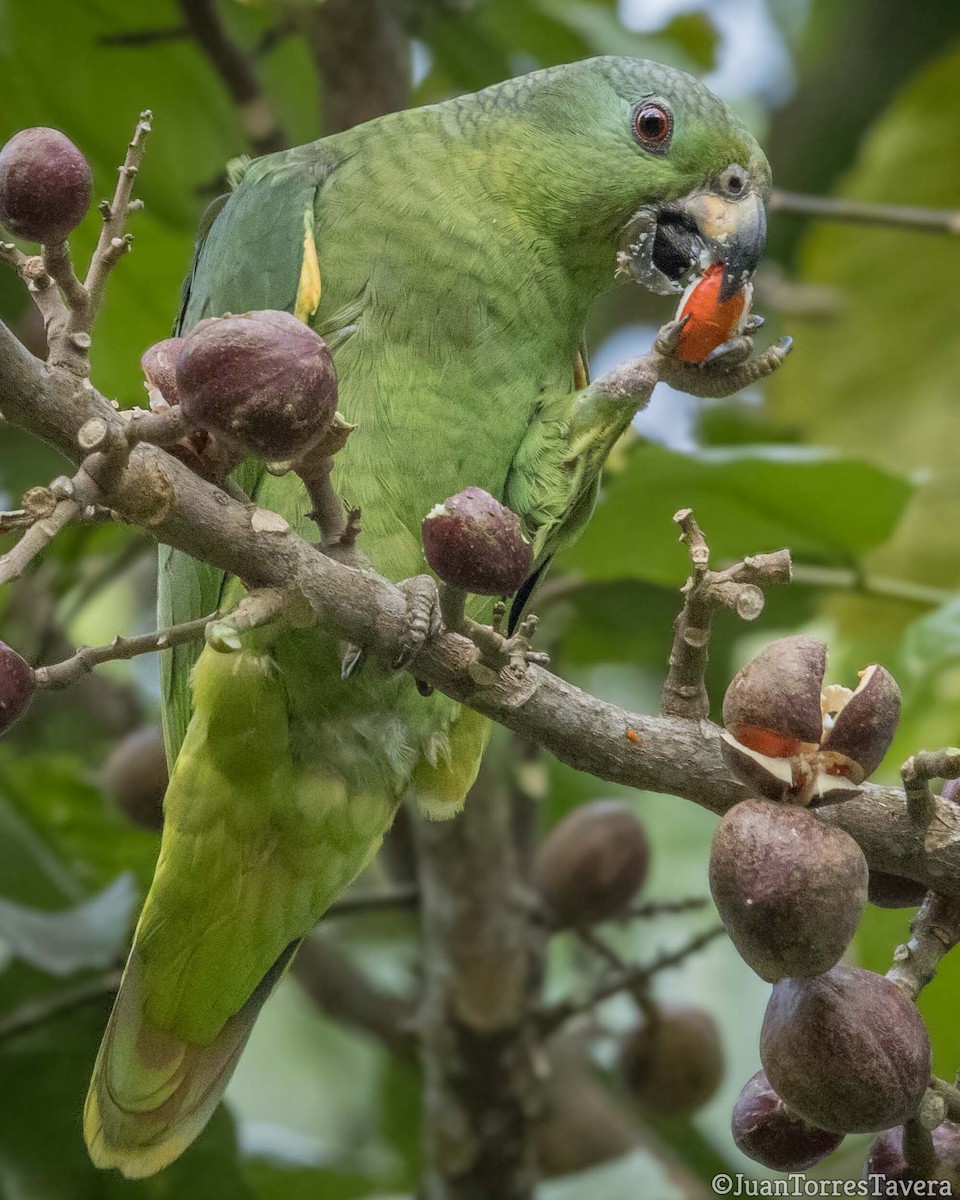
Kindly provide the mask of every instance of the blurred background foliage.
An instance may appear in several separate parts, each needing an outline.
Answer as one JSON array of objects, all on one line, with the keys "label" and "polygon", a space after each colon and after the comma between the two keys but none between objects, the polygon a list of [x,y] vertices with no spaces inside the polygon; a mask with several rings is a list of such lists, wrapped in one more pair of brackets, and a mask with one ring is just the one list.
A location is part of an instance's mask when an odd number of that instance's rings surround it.
[{"label": "blurred background foliage", "polygon": [[[709,675],[717,703],[732,672],[760,644],[786,631],[811,630],[830,641],[833,677],[848,683],[867,662],[885,662],[904,687],[904,724],[881,778],[912,750],[960,739],[960,494],[956,473],[960,346],[955,330],[960,238],[773,215],[769,257],[758,278],[757,307],[769,318],[764,336],[795,335],[793,359],[768,387],[722,403],[698,404],[663,389],[614,461],[593,527],[555,572],[539,604],[557,670],[605,697],[646,709],[655,706],[685,564],[670,515],[693,505],[718,560],[789,545],[797,562],[797,583],[772,595],[756,627],[720,620]],[[297,981],[287,981],[265,1012],[217,1119],[193,1149],[161,1177],[134,1186],[89,1168],[78,1131],[80,1106],[125,942],[156,855],[157,835],[132,823],[116,804],[123,738],[157,722],[156,663],[113,664],[72,693],[46,696],[0,748],[0,1193],[4,1200],[89,1200],[127,1196],[264,1200],[412,1195],[418,1172],[417,1078],[410,1064],[325,1016]],[[654,57],[702,74],[741,111],[767,147],[781,186],[882,202],[960,209],[960,5],[917,0],[905,21],[900,0],[393,0],[413,45],[412,101],[428,102],[538,67],[604,52]],[[122,0],[0,0],[0,143],[22,126],[59,126],[91,159],[100,196],[111,192],[117,163],[141,107],[157,118],[139,187],[147,208],[135,218],[135,252],[116,273],[95,342],[95,379],[122,406],[142,401],[138,354],[168,332],[201,210],[218,188],[227,159],[251,150],[246,122],[169,0],[141,7]],[[729,1111],[740,1086],[757,1067],[757,1033],[767,990],[722,942],[658,980],[658,994],[704,1005],[720,1023],[728,1067],[720,1094],[691,1124],[641,1119],[609,1071],[611,1039],[636,1017],[623,997],[601,1010],[593,1075],[581,1073],[572,1113],[559,1112],[542,1200],[694,1197],[723,1165],[757,1175],[729,1139]],[[0,603],[3,637],[36,662],[64,657],[72,645],[151,627],[152,549],[128,530],[99,527],[70,530]],[[323,0],[221,0],[221,14],[237,44],[251,51],[275,124],[290,143],[313,139],[324,130],[323,90],[306,27]],[[712,816],[669,797],[628,795],[654,847],[649,898],[704,896]],[[338,918],[321,936],[365,969],[385,993],[408,994],[416,987],[416,918],[403,912]],[[623,288],[599,305],[590,334],[595,372],[647,347],[670,302]],[[523,761],[521,785],[536,798],[544,830],[574,806],[612,790],[555,763]],[[6,505],[60,468],[53,453],[7,428],[0,436],[0,496]],[[955,1005],[960,969],[951,958],[923,1001],[940,1074],[952,1075],[960,1061]],[[703,913],[624,925],[610,935],[625,956],[647,957],[703,926]],[[911,913],[870,909],[853,950],[862,965],[884,970]],[[571,1161],[558,1153],[592,1104],[615,1104],[622,1136]],[[11,272],[0,276],[0,315],[34,349],[42,337]],[[584,961],[561,936],[552,948],[550,990],[559,994],[583,981]],[[858,1177],[862,1139],[852,1138],[812,1175]],[[148,807],[156,743],[145,733],[132,756]],[[74,240],[82,258],[98,232],[93,214]],[[355,886],[381,887],[396,852]]]}]

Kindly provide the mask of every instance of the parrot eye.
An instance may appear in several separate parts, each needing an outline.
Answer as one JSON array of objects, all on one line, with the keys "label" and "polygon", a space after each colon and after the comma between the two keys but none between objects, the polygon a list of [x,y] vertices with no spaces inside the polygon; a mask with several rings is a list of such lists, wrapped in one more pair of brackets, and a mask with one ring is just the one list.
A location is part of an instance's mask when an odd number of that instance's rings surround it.
[{"label": "parrot eye", "polygon": [[671,112],[663,103],[651,101],[643,101],[634,108],[633,121],[633,129],[636,140],[644,148],[661,153],[665,151],[672,135],[673,119]]}]

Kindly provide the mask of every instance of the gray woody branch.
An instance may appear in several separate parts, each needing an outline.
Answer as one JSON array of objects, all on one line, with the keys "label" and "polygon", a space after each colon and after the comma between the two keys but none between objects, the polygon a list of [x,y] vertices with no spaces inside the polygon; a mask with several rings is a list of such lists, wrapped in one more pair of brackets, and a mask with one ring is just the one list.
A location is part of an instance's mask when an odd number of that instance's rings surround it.
[{"label": "gray woody branch", "polygon": [[[401,652],[407,619],[407,598],[402,591],[383,578],[339,564],[296,535],[281,516],[236,501],[155,446],[137,444],[108,503],[125,519],[148,530],[154,537],[240,577],[250,587],[272,587],[301,593],[328,630],[389,660]],[[477,662],[478,649],[462,635],[444,631],[429,640],[410,668],[420,679],[551,751],[563,762],[608,781],[688,799],[721,814],[746,793],[722,763],[718,729],[707,721],[636,714],[590,695],[534,664],[519,679],[502,676],[481,689],[474,684],[470,668]],[[912,823],[902,790],[865,785],[855,798],[821,812],[822,819],[842,827],[858,841],[872,867],[918,880],[933,889],[960,896],[960,807],[934,799],[929,826]],[[76,439],[82,426],[94,416],[125,430],[127,425],[103,395],[68,371],[52,369],[29,354],[6,328],[0,324],[0,410],[9,421],[38,436],[78,463],[84,457]],[[635,360],[649,387],[650,358]]]}]

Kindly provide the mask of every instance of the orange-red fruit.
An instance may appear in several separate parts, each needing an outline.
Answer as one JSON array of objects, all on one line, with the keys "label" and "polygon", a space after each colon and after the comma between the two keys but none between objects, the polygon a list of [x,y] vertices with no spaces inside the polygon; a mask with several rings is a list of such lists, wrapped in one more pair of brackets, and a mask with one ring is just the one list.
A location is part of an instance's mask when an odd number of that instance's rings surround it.
[{"label": "orange-red fruit", "polygon": [[657,1116],[668,1117],[689,1116],[704,1106],[714,1096],[722,1079],[724,1063],[717,1025],[708,1012],[691,1007],[664,1007],[628,1035],[621,1048],[620,1065],[630,1092],[645,1110]]},{"label": "orange-red fruit", "polygon": [[702,276],[685,294],[681,303],[678,319],[689,318],[680,335],[675,353],[677,358],[687,362],[700,362],[706,359],[712,351],[736,335],[749,304],[749,294],[746,288],[740,290],[729,299],[721,303],[719,296],[723,279],[723,264],[715,263],[706,269]]},{"label": "orange-red fruit", "polygon": [[35,678],[33,670],[23,658],[5,643],[0,642],[0,733],[6,732],[27,710],[35,689]]},{"label": "orange-red fruit", "polygon": [[534,878],[553,922],[564,927],[603,921],[614,917],[628,905],[645,881],[649,863],[649,847],[643,825],[628,807],[616,800],[599,800],[579,807],[557,824],[540,846],[535,863]]},{"label": "orange-red fruit", "polygon": [[91,205],[93,181],[90,166],[80,150],[61,131],[43,127],[32,127],[15,134],[0,151],[0,224],[15,236],[34,242],[53,243],[64,239],[79,225]]}]

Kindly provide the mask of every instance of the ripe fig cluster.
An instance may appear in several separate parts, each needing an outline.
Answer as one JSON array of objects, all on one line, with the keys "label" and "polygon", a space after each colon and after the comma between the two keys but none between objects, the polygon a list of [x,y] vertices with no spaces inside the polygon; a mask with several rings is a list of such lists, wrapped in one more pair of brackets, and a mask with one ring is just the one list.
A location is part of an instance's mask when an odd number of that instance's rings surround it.
[{"label": "ripe fig cluster", "polygon": [[0,224],[14,236],[28,241],[49,244],[61,242],[78,226],[89,209],[92,197],[93,179],[89,163],[71,140],[58,130],[35,126],[15,134],[0,151]]},{"label": "ripe fig cluster", "polygon": [[505,597],[514,594],[529,576],[532,569],[532,547],[523,534],[519,517],[480,487],[469,487],[435,507],[422,522],[421,533],[425,556],[430,567],[444,584],[480,595]]},{"label": "ripe fig cluster", "polygon": [[[651,852],[645,828],[630,807],[619,801],[602,799],[581,805],[561,820],[541,843],[534,864],[533,879],[548,921],[556,929],[577,929],[624,917],[648,878]],[[642,1019],[622,1038],[618,1065],[626,1090],[642,1111],[670,1117],[690,1116],[714,1096],[723,1075],[723,1059],[718,1028],[708,1012],[688,1006],[655,1005],[647,1002]]]},{"label": "ripe fig cluster", "polygon": [[755,796],[734,806],[720,822],[713,841],[710,863],[710,889],[730,938],[745,962],[773,987],[761,1030],[760,1055],[763,1069],[745,1085],[733,1113],[733,1137],[742,1151],[770,1168],[787,1171],[804,1170],[834,1150],[847,1133],[883,1132],[915,1116],[930,1080],[931,1054],[926,1027],[909,995],[886,977],[842,962],[868,899],[899,904],[917,896],[909,881],[870,872],[860,847],[842,830],[821,820],[812,808],[847,798],[879,765],[896,732],[901,698],[895,679],[881,666],[866,667],[855,690],[825,684],[826,646],[814,638],[799,636],[774,641],[736,674],[723,700],[724,757]]},{"label": "ripe fig cluster", "polygon": [[4,733],[24,715],[30,705],[36,687],[34,671],[26,661],[7,644],[0,642],[0,734]]},{"label": "ripe fig cluster", "polygon": [[[337,408],[338,384],[332,356],[323,338],[289,312],[267,310],[201,320],[184,339],[176,361],[172,388],[189,421],[243,455],[258,456],[271,461],[297,460],[314,449],[331,427]],[[164,372],[161,354],[149,368]]]},{"label": "ripe fig cluster", "polygon": [[611,920],[621,915],[643,886],[648,873],[650,853],[644,826],[628,806],[616,800],[598,800],[580,806],[558,823],[540,845],[534,865],[534,880],[551,923],[557,927],[568,928]]}]

